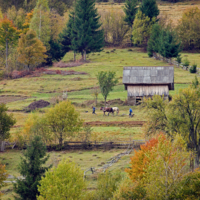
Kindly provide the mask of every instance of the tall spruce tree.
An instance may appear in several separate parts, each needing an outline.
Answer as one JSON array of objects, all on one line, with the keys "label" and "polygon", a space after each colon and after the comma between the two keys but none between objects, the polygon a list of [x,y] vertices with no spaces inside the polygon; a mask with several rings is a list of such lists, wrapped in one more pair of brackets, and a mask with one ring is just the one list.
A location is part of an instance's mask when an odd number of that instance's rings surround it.
[{"label": "tall spruce tree", "polygon": [[[133,24],[135,17],[136,14],[138,9],[137,7],[138,5],[138,0],[127,0],[125,1],[125,5],[124,9],[125,15],[124,20],[127,25],[132,29]],[[132,33],[131,35],[131,45],[132,43]]]},{"label": "tall spruce tree", "polygon": [[48,0],[38,0],[35,9],[34,7],[33,17],[32,17],[30,25],[30,29],[31,29],[35,30],[37,35],[38,39],[40,39],[46,47],[48,51],[49,47],[50,35],[50,21],[49,12],[50,12],[48,4]]},{"label": "tall spruce tree", "polygon": [[175,33],[172,31],[165,29],[163,29],[160,34],[159,41],[158,39],[159,47],[159,52],[163,57],[171,59],[171,58],[176,57],[177,57],[181,50],[180,47],[180,43],[177,38]]},{"label": "tall spruce tree", "polygon": [[142,0],[142,3],[141,3],[139,8],[142,12],[144,14],[150,18],[151,21],[154,16],[156,19],[159,14],[159,10],[157,5],[156,0]]},{"label": "tall spruce tree", "polygon": [[148,44],[147,49],[149,57],[152,57],[153,56],[153,52],[158,53],[159,51],[159,39],[161,31],[161,26],[157,23],[155,23],[152,27],[152,28],[149,40],[148,39]]},{"label": "tall spruce tree", "polygon": [[103,30],[100,29],[101,25],[99,21],[100,17],[97,12],[97,10],[95,7],[95,0],[77,0],[76,4],[75,2],[75,7],[74,22],[72,25],[71,38],[72,36],[72,46],[74,51],[78,51],[82,53],[82,58],[85,62],[86,58],[86,53],[102,51],[104,41],[104,37]]},{"label": "tall spruce tree", "polygon": [[133,24],[135,17],[135,16],[137,12],[138,8],[137,9],[138,4],[138,0],[126,0],[125,2],[124,13],[125,11],[125,16],[124,20],[131,29]]},{"label": "tall spruce tree", "polygon": [[46,147],[39,136],[35,136],[28,146],[27,145],[27,149],[24,153],[24,158],[21,158],[21,162],[19,166],[19,170],[20,174],[25,178],[23,179],[17,179],[16,183],[14,183],[14,191],[18,194],[18,198],[17,196],[16,199],[25,200],[37,200],[36,196],[40,195],[39,194],[38,189],[39,182],[47,169],[51,168],[42,166],[46,163],[47,159],[48,160],[49,156],[46,156]]}]

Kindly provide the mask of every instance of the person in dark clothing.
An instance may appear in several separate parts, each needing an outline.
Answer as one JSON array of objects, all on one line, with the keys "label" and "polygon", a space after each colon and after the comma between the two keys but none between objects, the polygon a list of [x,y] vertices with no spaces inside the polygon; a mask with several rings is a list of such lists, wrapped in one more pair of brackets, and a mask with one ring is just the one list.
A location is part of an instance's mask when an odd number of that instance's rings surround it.
[{"label": "person in dark clothing", "polygon": [[132,112],[133,112],[131,108],[129,110],[129,117],[132,117]]},{"label": "person in dark clothing", "polygon": [[92,114],[95,114],[95,107],[92,107],[93,111]]}]

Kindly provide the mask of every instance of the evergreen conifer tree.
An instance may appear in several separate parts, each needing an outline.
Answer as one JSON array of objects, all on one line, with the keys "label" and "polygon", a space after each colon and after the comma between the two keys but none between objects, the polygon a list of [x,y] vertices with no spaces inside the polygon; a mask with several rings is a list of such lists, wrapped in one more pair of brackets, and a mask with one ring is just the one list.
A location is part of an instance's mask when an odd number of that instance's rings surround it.
[{"label": "evergreen conifer tree", "polygon": [[158,7],[156,3],[156,0],[143,0],[140,6],[140,10],[143,11],[141,12],[150,18],[151,21],[154,16],[156,19],[159,14],[159,10]]},{"label": "evergreen conifer tree", "polygon": [[124,13],[125,11],[125,16],[124,20],[131,29],[133,24],[135,17],[135,16],[137,12],[138,8],[137,9],[138,4],[138,0],[126,0],[125,2]]},{"label": "evergreen conifer tree", "polygon": [[101,25],[99,21],[100,17],[97,12],[97,10],[95,7],[95,1],[93,0],[77,0],[77,1],[75,5],[75,11],[73,27],[71,33],[72,41],[72,46],[74,51],[78,51],[81,52],[83,60],[85,61],[86,59],[86,53],[95,52],[101,51],[103,46],[104,38],[103,30],[100,30]]},{"label": "evergreen conifer tree", "polygon": [[24,153],[24,158],[21,158],[21,162],[19,166],[19,168],[20,174],[25,178],[23,179],[17,179],[17,181],[14,185],[14,189],[15,193],[17,193],[19,197],[16,197],[16,199],[25,200],[37,200],[36,196],[39,195],[38,188],[39,182],[47,169],[51,168],[49,167],[43,167],[43,164],[48,160],[49,156],[46,156],[46,147],[39,136],[35,136],[28,146],[27,145],[27,149]]},{"label": "evergreen conifer tree", "polygon": [[38,0],[35,8],[34,9],[33,16],[31,20],[30,27],[30,29],[32,29],[37,32],[36,33],[39,40],[40,39],[46,47],[48,50],[50,38],[50,22],[49,11],[48,0]]},{"label": "evergreen conifer tree", "polygon": [[[125,16],[124,20],[127,25],[132,29],[133,24],[135,17],[136,14],[138,9],[137,7],[138,5],[138,0],[126,0],[125,2],[124,13],[125,11]],[[132,43],[132,33],[131,35],[131,45]]]},{"label": "evergreen conifer tree", "polygon": [[163,57],[171,59],[171,58],[176,57],[177,57],[181,50],[180,47],[180,41],[179,43],[178,39],[173,31],[163,29],[160,34],[159,41],[159,52]]},{"label": "evergreen conifer tree", "polygon": [[153,56],[153,52],[158,53],[159,51],[159,39],[161,31],[161,26],[157,23],[153,25],[152,28],[149,40],[148,39],[148,44],[147,49],[149,57],[152,57]]}]

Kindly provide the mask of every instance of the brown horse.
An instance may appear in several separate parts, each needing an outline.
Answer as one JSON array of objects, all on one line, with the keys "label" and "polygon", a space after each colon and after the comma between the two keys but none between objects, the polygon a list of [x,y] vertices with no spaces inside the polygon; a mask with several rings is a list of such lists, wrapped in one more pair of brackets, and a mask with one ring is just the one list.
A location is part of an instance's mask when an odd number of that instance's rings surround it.
[{"label": "brown horse", "polygon": [[109,107],[101,107],[100,110],[102,110],[104,113],[105,116],[105,112],[108,112],[108,117],[110,112],[111,113],[114,114],[113,108]]}]

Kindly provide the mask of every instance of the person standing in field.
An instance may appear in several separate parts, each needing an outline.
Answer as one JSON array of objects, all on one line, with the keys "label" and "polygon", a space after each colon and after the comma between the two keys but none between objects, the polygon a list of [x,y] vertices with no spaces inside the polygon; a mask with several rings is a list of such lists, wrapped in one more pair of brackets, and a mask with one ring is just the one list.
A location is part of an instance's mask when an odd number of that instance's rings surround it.
[{"label": "person standing in field", "polygon": [[129,117],[132,117],[132,112],[133,112],[131,108],[129,110]]},{"label": "person standing in field", "polygon": [[95,114],[95,107],[92,107],[93,111],[92,114]]}]

